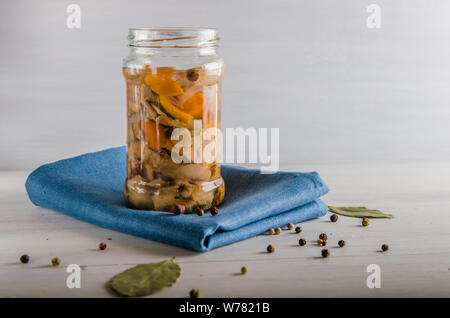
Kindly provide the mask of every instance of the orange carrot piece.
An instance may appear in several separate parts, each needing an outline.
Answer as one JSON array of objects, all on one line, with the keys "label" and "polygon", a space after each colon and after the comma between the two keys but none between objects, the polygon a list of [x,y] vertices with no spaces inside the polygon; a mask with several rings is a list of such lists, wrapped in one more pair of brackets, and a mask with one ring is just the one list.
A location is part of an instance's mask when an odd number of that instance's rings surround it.
[{"label": "orange carrot piece", "polygon": [[182,109],[187,113],[191,115],[196,119],[202,119],[203,107],[205,101],[204,96],[202,92],[197,92],[189,97],[182,105]]},{"label": "orange carrot piece", "polygon": [[171,141],[166,137],[162,128],[153,121],[143,121],[142,123],[145,136],[145,140],[148,146],[154,150],[159,151],[163,148],[171,149],[172,145]]}]

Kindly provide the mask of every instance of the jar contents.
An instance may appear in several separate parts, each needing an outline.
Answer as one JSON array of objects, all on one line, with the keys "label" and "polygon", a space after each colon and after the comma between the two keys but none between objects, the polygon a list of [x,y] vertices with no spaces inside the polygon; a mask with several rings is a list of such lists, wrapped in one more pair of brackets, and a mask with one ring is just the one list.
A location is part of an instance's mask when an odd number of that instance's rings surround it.
[{"label": "jar contents", "polygon": [[[127,91],[127,177],[124,187],[125,199],[132,208],[176,212],[176,206],[184,206],[183,213],[195,213],[199,210],[208,210],[217,205],[224,199],[225,187],[221,176],[219,159],[212,162],[194,161],[194,122],[200,121],[200,129],[203,133],[207,128],[220,128],[220,83],[223,76],[223,63],[211,63],[188,69],[178,69],[169,66],[157,67],[146,65],[139,68],[123,67],[123,73],[126,79]],[[171,139],[172,133],[176,128],[184,128],[189,131],[192,152],[190,164],[184,160],[180,163],[174,162],[172,155],[173,147],[180,141]],[[206,148],[209,142],[202,142],[201,150]],[[186,155],[181,152],[180,157]]]}]

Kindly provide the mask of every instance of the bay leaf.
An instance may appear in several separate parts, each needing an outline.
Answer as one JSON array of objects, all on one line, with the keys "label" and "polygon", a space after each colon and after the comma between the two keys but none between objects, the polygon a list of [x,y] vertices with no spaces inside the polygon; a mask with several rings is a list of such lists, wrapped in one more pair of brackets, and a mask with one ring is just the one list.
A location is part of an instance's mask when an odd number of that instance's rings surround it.
[{"label": "bay leaf", "polygon": [[174,284],[181,275],[181,269],[179,265],[174,262],[174,258],[156,263],[140,264],[134,267],[128,269],[112,277],[109,283],[110,287],[117,293],[122,296],[135,297],[149,295],[159,291]]},{"label": "bay leaf", "polygon": [[338,207],[328,206],[328,210],[331,212],[345,216],[362,218],[366,217],[367,218],[393,218],[394,216],[390,214],[386,214],[382,212],[379,210],[373,209],[369,209],[365,207]]}]

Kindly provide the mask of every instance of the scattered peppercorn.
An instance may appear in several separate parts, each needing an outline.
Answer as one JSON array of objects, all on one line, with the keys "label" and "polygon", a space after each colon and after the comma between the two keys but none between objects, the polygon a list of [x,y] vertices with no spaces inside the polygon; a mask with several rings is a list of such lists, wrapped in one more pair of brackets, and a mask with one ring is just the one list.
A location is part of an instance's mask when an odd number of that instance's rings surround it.
[{"label": "scattered peppercorn", "polygon": [[241,269],[241,274],[244,275],[248,272],[248,270],[246,266],[243,266]]},{"label": "scattered peppercorn", "polygon": [[306,245],[306,240],[302,238],[300,239],[299,240],[299,245],[302,246]]},{"label": "scattered peppercorn", "polygon": [[332,214],[330,217],[331,222],[337,222],[338,218],[339,217],[335,214]]},{"label": "scattered peppercorn", "polygon": [[211,214],[213,215],[217,215],[219,213],[219,209],[218,208],[214,206],[214,207],[211,208]]},{"label": "scattered peppercorn", "polygon": [[287,227],[289,230],[293,230],[294,228],[294,224],[293,223],[289,223],[287,226]]},{"label": "scattered peppercorn", "polygon": [[319,239],[324,240],[322,241],[327,241],[328,237],[327,238],[327,234],[323,233],[319,235]]},{"label": "scattered peppercorn", "polygon": [[389,250],[389,246],[387,244],[383,244],[381,248],[384,253],[386,251]]},{"label": "scattered peppercorn", "polygon": [[341,247],[341,248],[345,246],[346,244],[347,243],[343,240],[339,240],[338,243],[339,247]]},{"label": "scattered peppercorn", "polygon": [[175,209],[174,207],[175,213],[177,215],[184,214],[185,212],[185,206],[180,204],[175,205]]},{"label": "scattered peppercorn", "polygon": [[194,69],[189,69],[191,70],[188,70],[186,75],[188,79],[188,80],[193,81],[197,81],[199,77],[199,73]]},{"label": "scattered peppercorn", "polygon": [[295,232],[297,233],[301,233],[302,231],[302,227],[298,226],[295,228]]},{"label": "scattered peppercorn", "polygon": [[20,259],[21,263],[28,263],[30,258],[29,257],[27,254],[25,254],[21,256]]},{"label": "scattered peppercorn", "polygon": [[368,224],[370,224],[368,219],[367,218],[363,218],[362,222],[362,226],[366,227],[370,225]]},{"label": "scattered peppercorn", "polygon": [[275,230],[272,228],[271,227],[268,231],[269,236],[270,235],[274,235],[275,234]]},{"label": "scattered peppercorn", "polygon": [[317,244],[320,246],[326,246],[327,243],[328,242],[321,239],[319,239],[318,241],[317,239]]},{"label": "scattered peppercorn", "polygon": [[107,238],[107,240],[112,240],[112,238]]},{"label": "scattered peppercorn", "polygon": [[267,246],[267,252],[269,253],[273,253],[275,250],[274,246],[270,244],[270,245]]},{"label": "scattered peppercorn", "polygon": [[199,216],[203,216],[204,214],[204,210],[201,208],[197,208],[197,215]]},{"label": "scattered peppercorn", "polygon": [[99,246],[98,246],[100,250],[105,250],[107,246],[104,242],[99,243]]},{"label": "scattered peppercorn", "polygon": [[60,259],[57,257],[56,257],[51,260],[52,266],[56,266],[55,267],[60,265]]},{"label": "scattered peppercorn", "polygon": [[275,229],[275,232],[277,235],[281,234],[281,230],[282,231],[280,227],[278,227]]},{"label": "scattered peppercorn", "polygon": [[199,298],[199,289],[192,289],[189,294],[190,296],[190,298]]},{"label": "scattered peppercorn", "polygon": [[321,252],[322,257],[325,258],[329,256],[330,254],[329,250],[327,249],[323,249]]}]

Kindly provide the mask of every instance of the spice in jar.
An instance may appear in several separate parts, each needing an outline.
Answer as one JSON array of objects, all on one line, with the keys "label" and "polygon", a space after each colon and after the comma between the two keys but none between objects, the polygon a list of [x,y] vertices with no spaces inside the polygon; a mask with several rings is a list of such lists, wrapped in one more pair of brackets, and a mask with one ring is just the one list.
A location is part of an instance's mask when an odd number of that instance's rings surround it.
[{"label": "spice in jar", "polygon": [[198,71],[194,69],[191,69],[187,71],[186,76],[188,80],[193,82],[197,81],[199,77],[199,73]]},{"label": "spice in jar", "polygon": [[204,214],[204,210],[202,208],[198,207],[197,206],[196,212],[197,210],[197,215],[199,216],[203,216]]},{"label": "spice in jar", "polygon": [[175,214],[177,215],[184,214],[185,212],[185,206],[180,204],[176,204],[178,205],[175,205],[174,210]]},{"label": "spice in jar", "polygon": [[213,215],[217,215],[219,213],[219,209],[215,206],[213,206],[210,211],[211,211],[212,216]]}]

